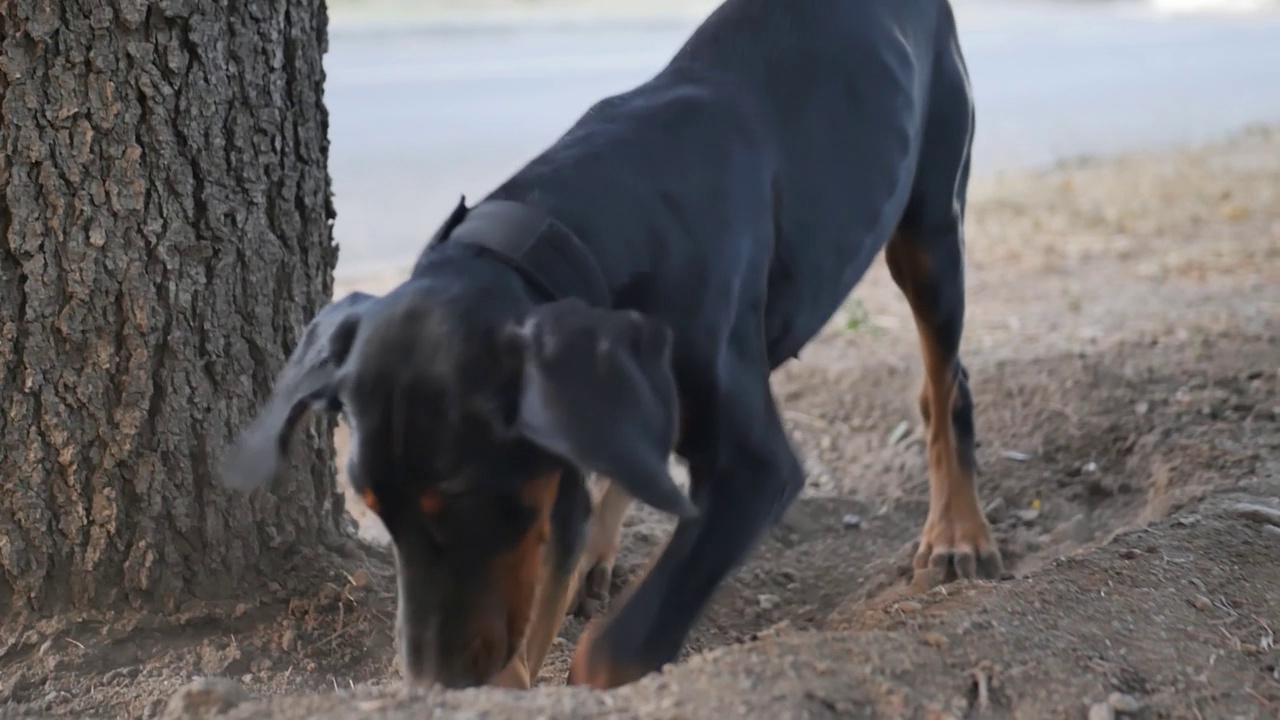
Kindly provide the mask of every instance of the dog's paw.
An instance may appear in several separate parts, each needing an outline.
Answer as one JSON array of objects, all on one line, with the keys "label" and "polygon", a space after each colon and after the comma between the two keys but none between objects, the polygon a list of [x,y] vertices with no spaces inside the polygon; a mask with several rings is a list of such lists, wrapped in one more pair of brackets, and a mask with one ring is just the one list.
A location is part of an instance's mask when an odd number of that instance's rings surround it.
[{"label": "dog's paw", "polygon": [[576,616],[588,619],[600,617],[604,615],[608,608],[612,583],[613,569],[613,559],[600,559],[583,576],[573,612]]},{"label": "dog's paw", "polygon": [[991,528],[984,515],[975,503],[973,507],[951,512],[927,521],[921,533],[919,544],[912,563],[916,579],[927,578],[931,584],[959,579],[1001,579],[1004,574],[1002,556],[992,537]]},{"label": "dog's paw", "polygon": [[604,629],[604,623],[598,619],[587,623],[580,636],[572,657],[566,682],[569,685],[585,685],[600,690],[612,689],[636,681],[654,669],[640,663],[620,661],[608,652],[608,645],[602,646],[597,642],[601,633]]}]

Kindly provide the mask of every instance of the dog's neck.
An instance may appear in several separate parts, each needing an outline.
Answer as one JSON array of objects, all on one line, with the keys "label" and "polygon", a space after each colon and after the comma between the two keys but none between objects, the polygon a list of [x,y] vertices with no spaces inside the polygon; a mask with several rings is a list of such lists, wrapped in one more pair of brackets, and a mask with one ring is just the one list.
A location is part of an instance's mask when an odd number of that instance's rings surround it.
[{"label": "dog's neck", "polygon": [[588,249],[574,234],[544,211],[532,205],[504,200],[489,199],[468,210],[462,202],[437,233],[417,264],[424,270],[440,259],[451,254],[474,254],[477,260],[487,257],[504,265],[520,278],[530,294],[543,301],[551,301],[575,297],[598,307],[611,307],[613,299],[607,280]]},{"label": "dog's neck", "polygon": [[415,265],[410,281],[427,281],[450,305],[455,305],[475,322],[483,325],[498,324],[515,321],[527,314],[534,305],[546,302],[550,299],[509,264],[494,254],[465,243],[450,243],[423,254]]}]

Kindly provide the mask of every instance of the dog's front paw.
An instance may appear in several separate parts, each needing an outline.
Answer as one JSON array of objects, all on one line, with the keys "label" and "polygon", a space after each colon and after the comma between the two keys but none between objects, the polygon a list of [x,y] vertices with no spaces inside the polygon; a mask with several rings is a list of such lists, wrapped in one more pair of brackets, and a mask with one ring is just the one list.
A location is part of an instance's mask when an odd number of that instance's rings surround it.
[{"label": "dog's front paw", "polygon": [[600,690],[613,689],[635,681],[647,674],[650,668],[638,663],[621,661],[609,651],[611,645],[598,642],[605,625],[601,620],[593,620],[587,624],[580,636],[572,657],[566,682],[569,685],[585,685]]},{"label": "dog's front paw", "polygon": [[917,578],[925,576],[931,580],[930,584],[938,582],[950,582],[957,579],[1000,579],[1004,574],[1001,554],[992,537],[990,525],[975,501],[961,504],[929,518],[922,531],[918,547],[913,560],[914,573]]}]

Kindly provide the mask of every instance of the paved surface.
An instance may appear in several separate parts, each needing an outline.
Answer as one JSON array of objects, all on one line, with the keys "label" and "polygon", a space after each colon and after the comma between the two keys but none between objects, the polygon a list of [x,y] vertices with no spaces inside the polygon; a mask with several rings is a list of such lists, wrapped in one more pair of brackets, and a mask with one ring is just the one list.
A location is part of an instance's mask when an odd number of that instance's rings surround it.
[{"label": "paved surface", "polygon": [[[462,193],[476,200],[562,132],[597,98],[634,86],[659,69],[697,21],[678,17],[667,22],[542,25],[535,29],[453,29],[448,32],[407,24],[380,31],[339,25],[331,31],[326,99],[331,115],[331,166],[339,215],[335,231],[342,248],[337,274],[345,277],[404,267]],[[1032,1],[958,0],[957,9],[978,106],[974,174],[1044,165],[1063,157],[1206,140],[1251,123],[1280,121],[1280,11],[1169,15],[1148,5],[1116,3],[1037,3]]]}]

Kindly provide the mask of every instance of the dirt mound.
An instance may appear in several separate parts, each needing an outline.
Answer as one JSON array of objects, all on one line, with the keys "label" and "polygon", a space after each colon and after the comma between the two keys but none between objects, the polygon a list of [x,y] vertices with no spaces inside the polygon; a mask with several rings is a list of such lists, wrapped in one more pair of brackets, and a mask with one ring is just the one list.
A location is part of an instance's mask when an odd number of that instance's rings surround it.
[{"label": "dirt mound", "polygon": [[542,688],[530,694],[484,691],[412,696],[361,690],[340,697],[278,698],[236,709],[230,717],[349,717],[361,711],[371,717],[669,717],[674,718],[1083,717],[1088,701],[1104,702],[1115,693],[1115,706],[1139,708],[1144,717],[1260,717],[1278,681],[1271,624],[1280,612],[1280,596],[1265,589],[1280,583],[1280,565],[1274,561],[1278,532],[1244,518],[1235,500],[1221,499],[1190,514],[1115,538],[1105,547],[1058,560],[1019,580],[994,585],[971,583],[936,589],[911,599],[857,604],[822,631],[774,631],[745,644],[709,652],[631,686],[605,694],[566,688]]},{"label": "dirt mound", "polygon": [[[247,605],[142,628],[136,622],[60,636],[21,656],[0,658],[0,717],[352,717],[884,717],[888,718],[1035,717],[1128,717],[1276,717],[1280,709],[1280,657],[1272,633],[1280,622],[1280,277],[1280,132],[1256,130],[1210,147],[1085,163],[975,185],[969,222],[970,308],[964,350],[976,400],[982,491],[1014,580],[923,588],[908,586],[906,568],[928,502],[923,443],[914,409],[919,363],[910,313],[880,266],[874,270],[824,335],[775,378],[775,390],[811,475],[807,491],[743,569],[724,586],[678,664],[631,686],[607,693],[560,687],[580,621],[570,618],[534,692],[482,690],[402,695],[390,652],[395,580],[374,519],[356,518],[372,546],[354,553],[319,594],[300,595],[287,605]],[[670,530],[667,521],[640,507],[629,516],[617,585],[640,568]]]}]

